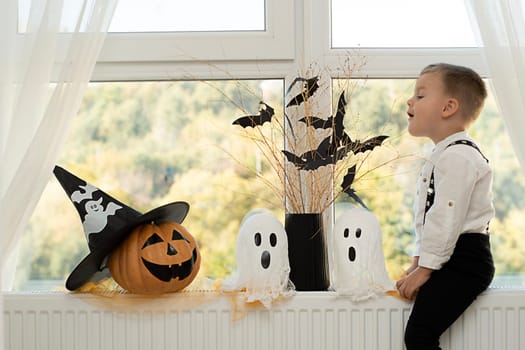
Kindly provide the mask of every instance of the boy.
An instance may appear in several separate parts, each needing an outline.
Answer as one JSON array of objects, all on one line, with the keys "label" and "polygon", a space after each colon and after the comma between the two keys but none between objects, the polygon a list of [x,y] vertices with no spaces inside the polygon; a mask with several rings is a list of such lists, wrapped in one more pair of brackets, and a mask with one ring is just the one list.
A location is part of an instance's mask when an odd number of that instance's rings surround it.
[{"label": "boy", "polygon": [[467,133],[467,129],[477,118],[483,106],[487,93],[484,83],[478,74],[469,68],[441,63],[427,66],[422,71],[416,83],[414,94],[408,101],[408,131],[413,136],[430,138],[436,146],[423,168],[418,181],[415,205],[415,222],[416,248],[412,264],[407,271],[407,275],[395,283],[402,297],[415,301],[405,331],[405,343],[408,350],[439,349],[439,337],[489,285],[494,275],[494,266],[490,250],[488,224],[494,213],[492,202],[492,171],[486,159]]}]

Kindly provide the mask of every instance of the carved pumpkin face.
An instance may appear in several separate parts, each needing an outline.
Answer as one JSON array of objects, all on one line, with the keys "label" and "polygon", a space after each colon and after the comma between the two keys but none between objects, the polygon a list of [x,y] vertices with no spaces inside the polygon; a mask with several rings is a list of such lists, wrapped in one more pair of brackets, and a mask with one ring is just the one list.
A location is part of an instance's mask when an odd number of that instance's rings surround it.
[{"label": "carved pumpkin face", "polygon": [[196,242],[192,235],[181,225],[175,222],[165,222],[160,224],[146,224],[136,227],[129,236],[112,254],[109,259],[109,269],[116,282],[131,293],[144,294],[156,294],[179,291],[191,283],[197,274],[200,267],[200,253]]}]

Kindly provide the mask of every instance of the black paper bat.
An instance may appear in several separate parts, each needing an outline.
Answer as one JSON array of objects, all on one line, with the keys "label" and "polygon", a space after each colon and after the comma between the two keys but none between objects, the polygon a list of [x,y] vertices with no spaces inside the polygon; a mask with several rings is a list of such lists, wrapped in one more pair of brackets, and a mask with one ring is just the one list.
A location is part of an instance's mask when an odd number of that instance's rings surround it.
[{"label": "black paper bat", "polygon": [[382,141],[388,137],[388,136],[381,135],[367,140],[362,143],[358,141],[349,143],[345,145],[337,147],[334,152],[331,146],[332,136],[330,136],[324,139],[315,150],[308,151],[299,156],[284,150],[282,151],[285,155],[288,161],[292,162],[299,170],[314,170],[322,166],[330,164],[335,164],[346,157],[351,151],[355,154],[371,150],[377,146],[381,145]]},{"label": "black paper bat", "polygon": [[367,140],[362,143],[358,141],[337,147],[335,151],[332,150],[331,145],[331,136],[324,139],[315,150],[308,151],[299,156],[284,150],[283,151],[288,161],[292,162],[299,170],[314,170],[322,166],[330,164],[335,164],[346,157],[351,151],[355,154],[368,151],[380,145],[388,136],[382,135]]},{"label": "black paper bat", "polygon": [[362,142],[358,140],[354,142],[352,142],[351,148],[354,153],[355,154],[373,150],[376,147],[381,145],[385,139],[386,139],[390,136],[385,135],[381,135],[379,136],[373,137]]},{"label": "black paper bat", "polygon": [[292,162],[299,170],[315,170],[322,166],[325,166],[330,164],[334,164],[346,157],[347,154],[352,151],[352,145],[348,144],[348,145],[338,147],[334,150],[332,147],[332,136],[328,136],[320,143],[316,149],[306,152],[299,156],[284,150],[283,151],[288,161]]},{"label": "black paper bat", "polygon": [[274,109],[267,104],[261,101],[260,104],[259,115],[249,115],[241,117],[235,120],[232,124],[235,125],[239,125],[245,128],[248,127],[254,127],[262,125],[266,122],[270,122],[274,114]]},{"label": "black paper bat", "polygon": [[318,148],[314,150],[308,151],[299,156],[285,150],[282,151],[285,155],[288,161],[292,162],[298,169],[303,170],[314,170],[322,166],[332,163],[333,159],[329,153],[330,137],[326,137],[319,145]]},{"label": "black paper bat", "polygon": [[298,120],[304,123],[317,129],[326,129],[334,127],[337,123],[337,129],[344,129],[343,122],[345,111],[346,102],[345,100],[344,91],[340,96],[338,101],[338,105],[335,117],[331,116],[327,119],[324,119],[313,116],[308,116]]},{"label": "black paper bat", "polygon": [[358,140],[353,141],[345,131],[344,124],[344,120],[346,103],[344,93],[343,91],[339,97],[337,110],[335,116],[331,116],[326,120],[312,116],[308,116],[298,120],[317,129],[321,128],[324,129],[332,128],[332,136],[331,151],[339,153],[335,158],[342,159],[348,152],[352,151],[355,154],[365,152],[379,146],[388,136],[383,135],[374,137],[362,142]]},{"label": "black paper bat", "polygon": [[335,117],[331,115],[328,119],[324,119],[313,116],[307,116],[303,118],[299,119],[299,121],[304,123],[317,129],[322,129],[335,128],[340,135],[344,130],[344,126],[343,121],[346,111],[345,113],[346,100],[345,102],[344,91],[340,96],[338,102],[338,106]]},{"label": "black paper bat", "polygon": [[349,136],[346,133],[344,127],[344,119],[346,112],[346,102],[344,92],[342,92],[340,96],[338,101],[338,105],[335,117],[333,117],[333,138],[341,144],[351,141]]},{"label": "black paper bat", "polygon": [[334,119],[331,115],[328,119],[324,119],[314,116],[306,116],[302,118],[297,121],[302,122],[308,127],[312,127],[315,129],[329,129],[333,127],[334,125]]},{"label": "black paper bat", "polygon": [[347,173],[343,178],[342,186],[343,192],[347,194],[354,200],[362,206],[363,208],[368,209],[368,208],[361,199],[351,187],[355,178],[356,172],[356,164],[348,169]]},{"label": "black paper bat", "polygon": [[287,159],[295,165],[299,170],[314,170],[322,166],[330,164],[334,164],[343,159],[351,152],[355,154],[365,152],[379,146],[388,136],[384,135],[373,137],[361,143],[359,140],[353,141],[345,131],[344,124],[344,119],[346,112],[346,103],[344,91],[340,95],[335,116],[331,116],[327,119],[322,119],[315,116],[307,116],[298,120],[316,129],[332,129],[331,135],[324,139],[315,150],[308,151],[299,156],[287,151],[283,151]]},{"label": "black paper bat", "polygon": [[320,77],[316,76],[310,79],[300,78],[296,78],[289,88],[287,92],[288,93],[292,86],[298,81],[303,81],[304,83],[303,90],[297,95],[290,100],[286,106],[287,107],[295,105],[299,105],[303,102],[308,100],[316,91],[319,87],[318,82],[319,78]]},{"label": "black paper bat", "polygon": [[308,126],[310,126],[316,129],[327,129],[332,127],[333,120],[332,122],[333,117],[331,117],[327,119],[323,119],[315,116],[307,116],[300,119],[299,118],[299,122],[303,122],[304,123]]},{"label": "black paper bat", "polygon": [[346,112],[345,110],[346,104],[344,93],[343,91],[339,97],[337,110],[335,116],[330,116],[327,120],[323,119],[313,116],[307,116],[298,120],[304,123],[317,129],[325,129],[332,128],[332,136],[331,149],[334,153],[338,146],[347,145],[351,143],[352,141],[349,136],[345,131],[344,126],[344,119]]},{"label": "black paper bat", "polygon": [[343,159],[351,152],[355,154],[359,153],[363,153],[372,149],[382,144],[382,142],[389,136],[384,135],[378,136],[369,139],[361,143],[358,139],[356,142],[350,140],[350,142],[342,146],[336,148],[335,152],[330,150],[330,153],[333,154],[333,164],[337,163],[338,161]]}]

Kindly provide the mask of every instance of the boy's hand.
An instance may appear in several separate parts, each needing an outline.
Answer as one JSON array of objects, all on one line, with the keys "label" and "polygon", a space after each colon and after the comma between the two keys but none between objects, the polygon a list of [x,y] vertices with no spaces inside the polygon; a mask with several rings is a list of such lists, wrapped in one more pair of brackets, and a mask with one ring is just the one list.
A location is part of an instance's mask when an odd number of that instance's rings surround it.
[{"label": "boy's hand", "polygon": [[396,282],[396,286],[399,292],[400,296],[406,299],[410,300],[414,299],[420,287],[429,279],[431,274],[433,270],[423,267],[419,266],[414,269],[407,277],[401,279]]}]

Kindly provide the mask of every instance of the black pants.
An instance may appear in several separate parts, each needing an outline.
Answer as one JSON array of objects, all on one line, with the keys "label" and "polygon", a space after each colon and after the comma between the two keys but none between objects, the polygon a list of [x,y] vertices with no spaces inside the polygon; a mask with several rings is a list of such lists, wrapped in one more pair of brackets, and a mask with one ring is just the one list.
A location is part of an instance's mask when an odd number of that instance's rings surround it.
[{"label": "black pants", "polygon": [[449,261],[443,265],[441,269],[433,272],[430,278],[420,289],[415,300],[405,331],[405,345],[408,350],[440,349],[439,344],[439,338],[469,306],[476,298],[482,292],[488,287],[494,275],[494,265],[490,250],[489,235],[474,233],[467,233],[460,235],[453,253]]}]

